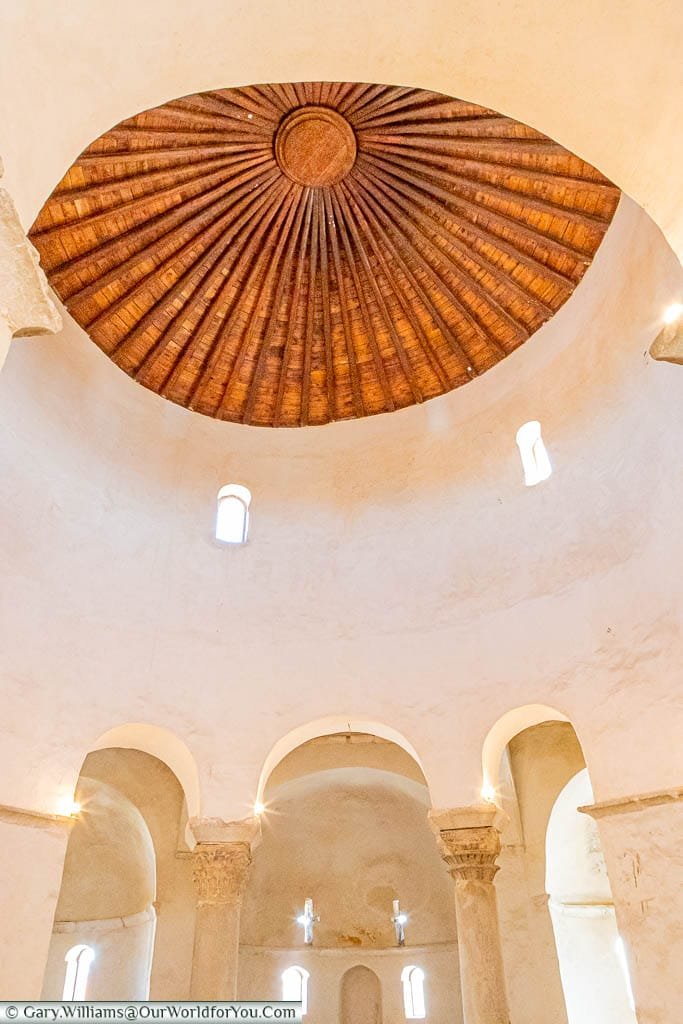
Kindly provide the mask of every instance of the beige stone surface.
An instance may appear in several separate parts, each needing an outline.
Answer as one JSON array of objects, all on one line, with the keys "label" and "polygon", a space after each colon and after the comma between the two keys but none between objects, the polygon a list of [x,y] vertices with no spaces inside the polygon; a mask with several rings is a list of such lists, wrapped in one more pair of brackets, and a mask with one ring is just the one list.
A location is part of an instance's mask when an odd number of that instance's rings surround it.
[{"label": "beige stone surface", "polygon": [[680,966],[683,956],[683,859],[680,840],[683,829],[683,800],[672,800],[662,793],[662,802],[640,801],[614,804],[606,814],[600,804],[596,815],[613,893],[619,930],[625,941],[636,1004],[639,1024],[668,1024],[680,1014]]},{"label": "beige stone surface", "polygon": [[650,355],[657,360],[683,365],[683,321],[665,326],[657,336],[650,348]]},{"label": "beige stone surface", "polygon": [[[6,189],[0,187],[0,320],[8,325],[11,338],[29,335],[53,334],[61,329],[62,321],[43,271],[39,265],[37,252],[25,235],[12,199]],[[4,360],[2,333],[0,331],[0,368]],[[2,176],[2,167],[0,163],[0,179]]]}]

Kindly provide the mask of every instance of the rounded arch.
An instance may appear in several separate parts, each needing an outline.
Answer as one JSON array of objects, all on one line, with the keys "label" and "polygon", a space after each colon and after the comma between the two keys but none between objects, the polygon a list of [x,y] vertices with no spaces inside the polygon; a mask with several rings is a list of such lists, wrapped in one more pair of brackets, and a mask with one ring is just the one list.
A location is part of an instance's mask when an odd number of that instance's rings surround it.
[{"label": "rounded arch", "polygon": [[139,750],[155,757],[164,762],[177,778],[184,792],[189,818],[200,816],[201,803],[199,775],[195,759],[186,744],[173,733],[165,728],[147,723],[125,723],[114,727],[103,733],[91,747],[89,752],[114,747]]},{"label": "rounded arch", "polygon": [[498,785],[501,760],[504,751],[510,740],[524,730],[548,721],[570,722],[569,718],[557,709],[545,704],[527,704],[511,710],[502,715],[489,731],[484,741],[482,752],[482,793],[488,799],[493,799]]},{"label": "rounded arch", "polygon": [[383,1019],[382,1012],[382,992],[380,979],[372,969],[362,964],[358,964],[346,971],[341,978],[341,1016],[342,1024],[381,1024]]},{"label": "rounded arch", "polygon": [[262,804],[268,781],[273,772],[283,759],[295,749],[312,740],[322,737],[346,732],[371,734],[401,747],[417,764],[425,777],[429,792],[430,786],[421,758],[412,744],[403,734],[391,727],[374,720],[338,715],[334,715],[312,721],[293,729],[273,745],[263,764],[259,778],[256,801],[258,805]]}]

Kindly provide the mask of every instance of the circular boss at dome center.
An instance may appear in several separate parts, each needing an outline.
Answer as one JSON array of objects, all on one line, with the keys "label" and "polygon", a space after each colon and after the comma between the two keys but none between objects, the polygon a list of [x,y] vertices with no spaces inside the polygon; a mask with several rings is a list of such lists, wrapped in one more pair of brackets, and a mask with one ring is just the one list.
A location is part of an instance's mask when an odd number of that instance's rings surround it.
[{"label": "circular boss at dome center", "polygon": [[283,120],[276,133],[274,145],[276,159],[283,172],[292,180],[302,185],[313,187],[333,184],[342,180],[354,165],[357,149],[355,136],[352,127],[344,117],[332,109],[320,106],[309,105],[296,109]]}]

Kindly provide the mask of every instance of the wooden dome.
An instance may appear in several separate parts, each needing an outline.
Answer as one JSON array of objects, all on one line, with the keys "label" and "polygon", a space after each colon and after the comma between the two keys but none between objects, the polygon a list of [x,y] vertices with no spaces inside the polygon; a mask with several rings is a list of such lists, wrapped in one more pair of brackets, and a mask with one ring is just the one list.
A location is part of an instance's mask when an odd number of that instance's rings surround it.
[{"label": "wooden dome", "polygon": [[589,265],[615,212],[620,192],[595,169],[537,131],[484,107],[422,90],[352,83],[308,83],[256,86],[191,95],[125,120],[95,141],[70,168],[41,211],[30,233],[51,283],[77,322],[115,363],[146,387],[177,403],[216,418],[269,426],[309,425],[391,411],[445,393],[480,375],[524,342],[567,301]]}]

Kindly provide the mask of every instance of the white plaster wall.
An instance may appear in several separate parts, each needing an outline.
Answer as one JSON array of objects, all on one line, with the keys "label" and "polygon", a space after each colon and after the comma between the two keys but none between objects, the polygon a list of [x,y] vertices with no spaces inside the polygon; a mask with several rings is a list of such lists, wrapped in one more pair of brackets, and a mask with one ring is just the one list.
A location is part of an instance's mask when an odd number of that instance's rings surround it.
[{"label": "white plaster wall", "polygon": [[89,971],[85,997],[90,1000],[145,1000],[150,997],[149,984],[155,929],[155,914],[151,907],[147,911],[128,918],[109,921],[83,921],[60,927],[53,935],[41,998],[47,1000],[62,1000],[66,969],[65,956],[74,945],[85,944],[94,950],[94,958]]},{"label": "white plaster wall", "polygon": [[[681,772],[680,638],[681,575],[672,572],[683,486],[671,443],[683,416],[680,370],[645,357],[662,307],[680,282],[680,271],[654,226],[625,200],[598,256],[570,303],[516,354],[467,388],[404,412],[315,430],[267,431],[208,421],[149,394],[118,371],[71,322],[59,338],[14,342],[0,380],[0,500],[5,511],[0,543],[1,681],[7,712],[3,718],[0,779],[5,803],[47,809],[74,784],[84,754],[104,731],[124,722],[151,722],[178,734],[198,761],[203,813],[235,818],[249,812],[268,750],[291,729],[331,714],[382,721],[407,737],[418,752],[436,806],[470,803],[479,790],[481,745],[491,725],[511,707],[536,701],[556,706],[576,723],[598,798],[678,784]],[[212,541],[215,494],[226,480],[244,481],[254,493],[250,544],[235,551]],[[556,472],[539,488],[524,489],[514,438],[518,425],[532,416],[540,418]]]},{"label": "white plaster wall", "polygon": [[305,1019],[307,1024],[337,1024],[341,1019],[341,983],[345,972],[354,966],[361,965],[373,970],[380,980],[384,1024],[396,1024],[405,1019],[401,981],[403,967],[415,965],[425,970],[425,994],[428,1024],[461,1024],[462,1016],[457,945],[446,944],[401,949],[352,951],[336,949],[265,949],[242,946],[240,953],[239,996],[246,999],[281,998],[281,975],[288,966],[297,965],[309,970],[309,1011]]},{"label": "white plaster wall", "polygon": [[41,203],[75,157],[94,138],[121,119],[172,98],[203,89],[263,82],[318,80],[370,81],[430,88],[490,106],[539,128],[597,166],[651,212],[680,253],[683,249],[683,216],[676,173],[683,156],[680,122],[682,8],[676,0],[628,0],[626,5],[615,0],[578,0],[571,4],[508,3],[504,0],[437,0],[427,5],[397,5],[385,0],[350,0],[341,7],[304,0],[257,1],[237,8],[220,0],[198,0],[193,5],[135,0],[74,0],[66,7],[37,0],[21,0],[0,6],[0,72],[0,150],[6,158],[8,182],[28,226]]},{"label": "white plaster wall", "polygon": [[1,944],[0,969],[0,999],[37,999],[40,995],[50,940],[51,927],[58,896],[69,830],[63,825],[37,820],[23,823],[0,814],[0,940]]}]

